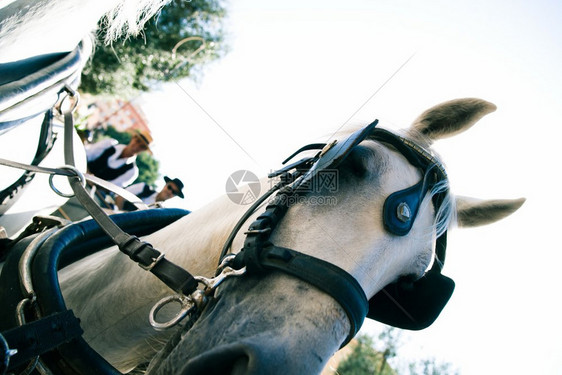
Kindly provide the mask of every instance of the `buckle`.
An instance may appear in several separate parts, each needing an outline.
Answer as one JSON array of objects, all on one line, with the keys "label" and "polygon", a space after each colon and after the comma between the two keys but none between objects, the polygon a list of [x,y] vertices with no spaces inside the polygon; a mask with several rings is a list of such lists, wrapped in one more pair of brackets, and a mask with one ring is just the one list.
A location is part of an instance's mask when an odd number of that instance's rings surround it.
[{"label": "buckle", "polygon": [[325,146],[324,147],[321,151],[319,155],[320,158],[325,154],[338,143],[337,139],[329,143]]},{"label": "buckle", "polygon": [[166,253],[160,253],[157,258],[153,259],[152,263],[146,266],[141,263],[138,263],[139,266],[143,269],[148,271],[152,270],[155,265],[164,258],[165,254]]}]

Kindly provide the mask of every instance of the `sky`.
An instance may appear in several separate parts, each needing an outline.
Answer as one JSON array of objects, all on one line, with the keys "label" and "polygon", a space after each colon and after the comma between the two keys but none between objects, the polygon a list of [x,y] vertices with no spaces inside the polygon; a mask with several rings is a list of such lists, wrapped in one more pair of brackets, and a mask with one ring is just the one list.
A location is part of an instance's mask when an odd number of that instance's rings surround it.
[{"label": "sky", "polygon": [[[227,2],[229,16],[226,22],[230,52],[222,59],[209,65],[199,83],[188,79],[165,85],[137,100],[148,117],[155,141],[154,155],[161,163],[161,173],[184,181],[186,200],[175,198],[167,204],[195,210],[223,193],[229,174],[246,168],[261,177],[279,166],[281,161],[299,146],[328,137],[336,130],[379,119],[384,127],[406,128],[419,113],[438,103],[460,97],[478,97],[494,103],[499,108],[465,133],[435,144],[446,164],[454,193],[482,198],[528,198],[524,206],[512,216],[491,226],[450,231],[445,274],[455,279],[457,290],[439,318],[430,328],[419,332],[404,332],[398,354],[403,358],[433,358],[450,363],[463,374],[562,374],[562,309],[559,299],[561,248],[558,238],[561,207],[560,199],[559,156],[562,85],[562,3],[553,0],[525,1],[473,0],[445,1],[381,0],[260,2],[253,0]],[[361,331],[374,335],[383,328],[379,323],[367,321]]]}]

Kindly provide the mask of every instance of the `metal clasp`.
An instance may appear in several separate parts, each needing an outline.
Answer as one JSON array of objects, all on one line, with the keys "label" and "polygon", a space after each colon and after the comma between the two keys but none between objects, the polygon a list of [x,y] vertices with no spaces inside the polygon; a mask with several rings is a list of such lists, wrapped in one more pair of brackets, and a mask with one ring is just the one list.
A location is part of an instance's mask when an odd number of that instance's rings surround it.
[{"label": "metal clasp", "polygon": [[225,266],[220,274],[213,278],[207,278],[200,276],[196,276],[195,279],[205,285],[204,294],[208,295],[216,289],[223,281],[229,277],[234,276],[240,276],[246,273],[246,267],[236,270],[228,266]]},{"label": "metal clasp", "polygon": [[[161,331],[172,327],[176,325],[188,315],[198,310],[203,309],[207,302],[207,296],[211,295],[218,286],[227,278],[233,276],[240,276],[246,273],[246,267],[236,270],[230,267],[229,265],[235,255],[232,254],[225,257],[217,269],[222,271],[216,277],[210,278],[199,276],[193,277],[204,286],[203,290],[196,290],[188,296],[181,294],[176,294],[169,296],[163,298],[153,306],[149,314],[149,322],[155,329]],[[178,302],[181,306],[179,311],[169,320],[165,322],[158,322],[155,317],[162,308],[172,302]]]},{"label": "metal clasp", "polygon": [[[78,92],[68,85],[66,83],[61,91],[65,91],[66,93],[59,102],[55,105],[55,109],[59,115],[63,115],[66,113],[70,113],[74,112],[78,105],[80,101],[80,96]],[[71,101],[69,105],[68,110],[63,110],[63,104],[68,97]]]},{"label": "metal clasp", "polygon": [[[63,170],[67,170],[75,175],[73,176],[66,176],[70,178],[73,177],[77,177],[82,186],[85,187],[86,185],[86,179],[82,172],[81,172],[76,168],[73,166],[69,165],[65,165],[61,167],[58,169]],[[74,193],[70,194],[64,193],[58,189],[54,186],[53,177],[54,179],[55,174],[51,174],[49,177],[49,184],[52,190],[58,195],[67,198],[72,198],[74,195]]]},{"label": "metal clasp", "polygon": [[[193,300],[190,296],[186,296],[182,294],[177,294],[165,297],[156,303],[152,308],[149,314],[149,321],[153,328],[159,331],[163,331],[176,325],[188,315],[196,306]],[[169,320],[161,323],[156,320],[156,316],[163,307],[172,302],[176,302],[180,303],[181,307],[177,314]]]}]

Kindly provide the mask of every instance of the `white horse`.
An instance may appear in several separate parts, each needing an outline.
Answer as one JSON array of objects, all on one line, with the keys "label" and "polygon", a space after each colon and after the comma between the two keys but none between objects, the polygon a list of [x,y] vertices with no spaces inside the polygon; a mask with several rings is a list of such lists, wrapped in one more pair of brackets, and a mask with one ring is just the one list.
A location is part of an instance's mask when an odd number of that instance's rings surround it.
[{"label": "white horse", "polygon": [[[339,168],[339,187],[335,194],[337,205],[313,205],[305,200],[292,205],[271,238],[276,245],[294,249],[333,264],[354,277],[368,299],[402,275],[422,276],[432,261],[436,237],[457,221],[460,226],[473,226],[494,222],[517,210],[524,200],[481,201],[449,196],[442,205],[450,215],[436,215],[429,193],[425,196],[411,231],[405,236],[394,235],[385,229],[382,216],[384,200],[392,193],[416,184],[421,178],[420,172],[390,146],[368,138],[354,149]],[[351,324],[346,313],[337,300],[304,281],[280,272],[273,272],[262,277],[248,276],[228,280],[220,289],[192,328],[151,364],[151,373],[311,374],[319,372],[349,334]],[[63,269],[60,273],[61,285],[67,304],[81,319],[86,341],[120,371],[126,371],[152,359],[172,334],[168,332],[157,332],[148,324],[147,315],[155,302],[169,293],[169,289],[113,249],[108,249]],[[0,64],[22,61],[35,57],[70,52],[82,41],[86,50],[90,48],[88,34],[104,14],[110,13],[112,36],[135,29],[165,1],[97,0],[77,2],[73,0],[16,0],[0,3]],[[166,257],[197,275],[212,276],[217,264],[220,250],[230,231],[245,209],[224,197],[206,207],[147,237],[147,241],[166,252]],[[459,100],[437,106],[422,114],[407,132],[407,136],[421,146],[429,147],[433,140],[461,132],[495,108],[492,104],[478,100]],[[232,250],[240,249],[244,240],[242,233],[234,239]]]},{"label": "white horse", "polygon": [[[378,141],[367,139],[354,149],[339,167],[339,181],[337,193],[320,192],[335,195],[337,205],[315,205],[306,200],[297,202],[290,208],[271,238],[273,243],[322,259],[345,270],[356,279],[369,299],[384,287],[406,274],[418,279],[424,275],[433,258],[436,237],[456,222],[460,226],[474,226],[491,223],[512,213],[523,204],[524,199],[484,201],[448,195],[441,206],[452,213],[438,221],[429,191],[425,196],[410,232],[402,237],[391,233],[383,225],[383,204],[390,194],[414,185],[423,177],[396,149]],[[211,373],[256,374],[317,374],[346,338],[350,329],[350,322],[345,312],[334,298],[298,278],[275,271],[262,277],[246,276],[230,280],[218,290],[216,298],[170,353],[152,365],[154,373],[207,374]],[[152,330],[146,317],[152,306],[169,292],[165,286],[132,263],[127,257],[113,249],[108,249],[62,270],[60,276],[62,289],[68,305],[81,319],[86,341],[120,371],[127,371],[155,356],[171,334]],[[234,204],[226,196],[149,236],[146,240],[165,252],[167,257],[195,274],[211,277],[216,269],[220,251],[229,233],[247,207]],[[407,137],[421,147],[427,147],[435,140],[462,132],[484,115],[494,110],[494,105],[478,99],[462,99],[443,103],[424,112],[406,132]],[[241,249],[244,237],[240,232],[231,249]]]}]

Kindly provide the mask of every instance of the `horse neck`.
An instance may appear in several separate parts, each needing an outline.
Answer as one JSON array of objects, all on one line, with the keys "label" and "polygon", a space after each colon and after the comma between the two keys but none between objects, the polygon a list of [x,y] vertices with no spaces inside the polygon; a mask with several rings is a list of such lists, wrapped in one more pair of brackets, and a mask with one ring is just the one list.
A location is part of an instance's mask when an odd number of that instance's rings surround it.
[{"label": "horse neck", "polygon": [[[219,262],[220,253],[232,229],[248,207],[236,204],[229,200],[227,196],[223,196],[206,206],[190,214],[184,218],[154,234],[148,237],[148,241],[166,253],[167,258],[179,264],[195,275],[212,276]],[[238,250],[242,240],[237,238],[231,250]]]},{"label": "horse neck", "polygon": [[36,56],[68,52],[74,49],[83,38],[92,31],[96,29],[98,20],[110,9],[115,6],[116,0],[86,0],[78,2],[71,0],[16,0],[0,8],[0,63],[4,63],[22,60]]}]

